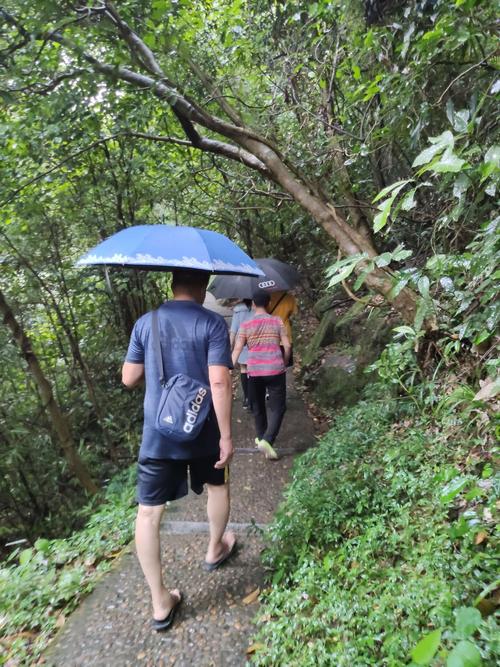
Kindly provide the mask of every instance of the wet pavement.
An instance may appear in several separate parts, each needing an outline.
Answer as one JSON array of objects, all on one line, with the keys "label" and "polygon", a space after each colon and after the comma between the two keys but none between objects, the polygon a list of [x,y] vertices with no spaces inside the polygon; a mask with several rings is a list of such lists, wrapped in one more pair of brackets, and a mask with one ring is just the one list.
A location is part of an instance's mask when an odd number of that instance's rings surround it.
[{"label": "wet pavement", "polygon": [[293,379],[290,373],[288,391],[288,410],[275,447],[282,457],[276,462],[267,461],[255,450],[253,420],[237,399],[233,414],[233,429],[236,451],[231,468],[232,507],[230,520],[237,535],[239,547],[236,555],[217,571],[208,574],[202,567],[207,542],[206,495],[191,495],[168,505],[162,526],[162,557],[166,583],[169,588],[179,587],[183,594],[183,602],[172,627],[166,634],[152,631],[149,593],[131,544],[111,572],[107,574],[69,619],[54,640],[45,655],[45,664],[57,667],[126,667],[130,666],[223,667],[244,665],[253,630],[253,619],[258,609],[258,600],[253,600],[251,594],[263,585],[265,573],[260,560],[262,545],[261,531],[270,520],[280,500],[296,453],[314,445],[314,435],[312,422],[300,397],[293,387]]}]

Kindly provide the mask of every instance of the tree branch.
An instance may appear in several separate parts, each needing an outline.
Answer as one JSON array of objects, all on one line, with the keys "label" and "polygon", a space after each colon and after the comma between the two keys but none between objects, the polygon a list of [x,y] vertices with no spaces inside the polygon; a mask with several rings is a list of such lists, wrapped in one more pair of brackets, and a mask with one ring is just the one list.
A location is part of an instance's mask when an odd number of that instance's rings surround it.
[{"label": "tree branch", "polygon": [[11,193],[7,199],[0,203],[0,208],[11,202],[21,191],[40,180],[49,174],[55,171],[68,162],[82,154],[91,150],[96,147],[121,135],[118,133],[108,137],[97,140],[93,142],[89,145],[71,154],[48,169],[25,182]]},{"label": "tree branch", "polygon": [[188,147],[196,148],[205,152],[217,154],[242,163],[251,168],[258,171],[267,178],[272,178],[266,166],[256,157],[244,149],[224,142],[207,138],[196,133],[196,137],[188,141],[175,138],[138,132],[134,132],[126,131],[126,135],[154,141],[173,143]]},{"label": "tree branch", "polygon": [[12,192],[4,201],[0,202],[0,207],[5,206],[15,199],[18,194],[31,185],[39,181],[60,168],[65,164],[85,153],[90,151],[99,146],[120,137],[133,137],[158,142],[170,143],[190,148],[196,148],[200,150],[221,155],[232,160],[238,161],[270,178],[268,171],[264,164],[250,153],[239,147],[203,137],[199,137],[198,145],[194,145],[191,141],[185,140],[179,138],[131,131],[124,131],[96,140],[89,145],[71,154],[48,169],[26,181]]},{"label": "tree branch", "polygon": [[131,53],[137,57],[145,69],[171,87],[176,88],[174,84],[167,79],[163,71],[159,65],[152,51],[128,25],[120,16],[111,1],[106,0],[105,5],[106,10],[105,12],[108,17],[117,28],[122,37],[129,47]]},{"label": "tree branch", "polygon": [[480,62],[476,63],[462,72],[454,78],[442,93],[435,104],[438,105],[440,104],[443,98],[450,88],[461,78],[471,71],[480,67],[485,63],[491,58],[495,56],[499,53],[499,49],[496,49],[482,59]]},{"label": "tree branch", "polygon": [[5,89],[0,92],[11,93],[21,93],[28,92],[40,95],[44,95],[51,92],[65,80],[76,78],[88,70],[82,69],[77,69],[70,72],[67,72],[57,76],[45,85],[36,84],[36,83],[29,84],[21,88],[11,88]]},{"label": "tree branch", "polygon": [[244,123],[241,117],[233,107],[228,102],[217,85],[191,58],[185,57],[186,61],[193,72],[220,107],[233,122],[240,127],[244,126]]},{"label": "tree branch", "polygon": [[30,40],[30,36],[28,32],[17,19],[4,9],[5,8],[0,7],[0,17],[2,17],[6,23],[16,28],[21,37],[20,41],[4,49],[0,53],[0,62],[4,61],[6,56],[11,54],[28,44]]}]

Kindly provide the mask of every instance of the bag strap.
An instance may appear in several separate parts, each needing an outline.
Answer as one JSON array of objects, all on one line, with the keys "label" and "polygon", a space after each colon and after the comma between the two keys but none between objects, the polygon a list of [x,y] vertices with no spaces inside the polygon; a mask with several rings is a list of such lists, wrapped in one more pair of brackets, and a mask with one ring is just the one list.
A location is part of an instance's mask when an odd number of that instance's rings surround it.
[{"label": "bag strap", "polygon": [[285,297],[287,293],[286,291],[285,291],[280,298],[273,307],[270,313],[271,314],[273,313],[280,303]]},{"label": "bag strap", "polygon": [[160,333],[158,317],[158,310],[154,310],[152,313],[152,330],[151,328],[153,346],[156,358],[157,366],[160,373],[160,378],[159,376],[160,383],[163,387],[165,384],[165,380],[163,363],[161,346],[160,337]]}]

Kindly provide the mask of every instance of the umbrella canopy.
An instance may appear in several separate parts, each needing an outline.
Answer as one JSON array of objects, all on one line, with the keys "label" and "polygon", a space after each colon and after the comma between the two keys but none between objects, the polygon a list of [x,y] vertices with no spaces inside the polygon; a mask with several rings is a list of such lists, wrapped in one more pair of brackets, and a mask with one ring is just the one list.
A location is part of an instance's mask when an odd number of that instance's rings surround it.
[{"label": "umbrella canopy", "polygon": [[115,266],[157,271],[179,269],[203,270],[211,273],[253,276],[263,276],[263,272],[249,256],[227,237],[214,231],[183,226],[151,225],[140,225],[127,228],[118,232],[91,249],[77,261],[77,266],[100,265]]},{"label": "umbrella canopy", "polygon": [[264,275],[259,278],[254,278],[246,276],[218,276],[210,283],[209,290],[216,298],[252,298],[255,293],[260,290],[265,290],[270,292],[283,291],[287,291],[293,288],[300,280],[300,276],[297,270],[293,267],[279,260],[272,258],[264,258],[255,260],[257,264],[263,271]]}]

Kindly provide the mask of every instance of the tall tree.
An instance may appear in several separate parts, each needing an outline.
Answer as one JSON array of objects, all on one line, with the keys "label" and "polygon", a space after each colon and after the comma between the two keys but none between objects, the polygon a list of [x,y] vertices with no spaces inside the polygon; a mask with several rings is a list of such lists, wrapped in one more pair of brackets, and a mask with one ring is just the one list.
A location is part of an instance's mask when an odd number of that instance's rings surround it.
[{"label": "tall tree", "polygon": [[27,365],[35,383],[43,405],[48,414],[62,450],[70,468],[86,491],[90,494],[98,493],[98,488],[81,458],[77,450],[66,418],[55,398],[52,387],[45,375],[28,337],[15,316],[13,311],[7,302],[2,292],[0,290],[0,312],[3,317],[4,323],[10,331]]},{"label": "tall tree", "polygon": [[[67,80],[88,75],[89,70],[105,78],[109,83],[124,82],[142,91],[148,91],[170,108],[185,134],[186,140],[173,136],[159,136],[144,133],[145,138],[191,147],[236,161],[257,172],[264,178],[278,185],[286,192],[334,238],[341,252],[346,256],[363,255],[372,258],[378,254],[370,238],[348,224],[341,211],[324,191],[320,183],[307,177],[285,154],[285,150],[249,124],[228,100],[219,83],[211,78],[190,56],[188,46],[181,43],[178,54],[179,63],[186,63],[191,74],[197,77],[206,95],[217,103],[225,118],[212,113],[206,104],[200,103],[181,91],[186,87],[175,83],[167,75],[155,53],[121,15],[111,1],[107,0],[103,5],[80,8],[57,29],[49,28],[34,35],[21,19],[4,11],[4,17],[13,27],[20,41],[11,45],[8,55],[10,59],[17,49],[23,49],[28,35],[40,44],[52,43],[58,46],[58,72],[44,88],[45,92]],[[387,298],[407,321],[413,321],[417,306],[417,295],[407,287],[394,295],[394,283],[389,268],[375,268],[366,276],[366,283]],[[81,30],[83,24],[99,26],[96,44],[92,45]],[[81,31],[70,37],[69,27],[79,25]],[[120,64],[127,58],[123,46],[129,51],[130,67]],[[200,127],[221,139],[201,134]],[[358,265],[358,271],[365,270],[362,260]]]}]

